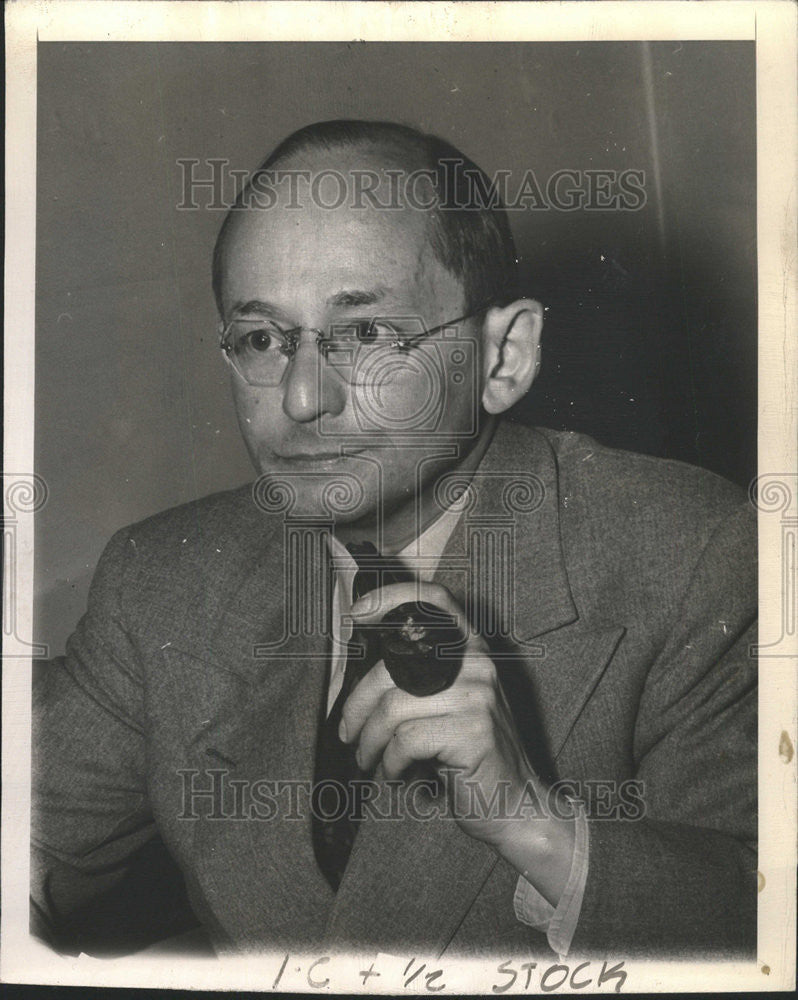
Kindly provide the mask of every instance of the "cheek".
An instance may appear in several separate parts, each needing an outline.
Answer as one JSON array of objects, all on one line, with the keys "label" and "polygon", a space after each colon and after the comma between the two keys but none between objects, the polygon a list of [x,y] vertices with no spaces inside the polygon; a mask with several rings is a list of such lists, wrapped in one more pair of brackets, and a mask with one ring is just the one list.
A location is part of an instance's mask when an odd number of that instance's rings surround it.
[{"label": "cheek", "polygon": [[275,428],[274,409],[275,405],[279,410],[280,402],[279,397],[265,389],[259,389],[243,385],[237,379],[233,386],[233,396],[236,414],[241,431],[248,444],[268,436],[270,429]]},{"label": "cheek", "polygon": [[362,430],[379,431],[387,434],[402,433],[434,433],[449,405],[446,371],[441,357],[427,352],[414,351],[404,355],[384,355],[369,365],[369,370],[361,372],[352,393],[352,403],[358,425]]}]

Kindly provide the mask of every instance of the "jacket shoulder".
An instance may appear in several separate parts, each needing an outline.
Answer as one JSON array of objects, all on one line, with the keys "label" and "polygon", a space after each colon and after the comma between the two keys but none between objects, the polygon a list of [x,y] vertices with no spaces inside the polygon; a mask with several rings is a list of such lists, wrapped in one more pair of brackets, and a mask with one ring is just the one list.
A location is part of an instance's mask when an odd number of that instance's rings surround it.
[{"label": "jacket shoulder", "polygon": [[543,431],[556,460],[560,535],[566,558],[573,571],[570,578],[574,589],[588,603],[599,599],[595,593],[587,594],[589,581],[601,580],[603,596],[623,603],[623,592],[628,591],[635,602],[644,593],[657,596],[656,602],[669,607],[683,590],[706,552],[726,553],[724,575],[737,577],[740,588],[755,591],[756,555],[756,512],[744,489],[709,471],[682,462],[608,448],[584,435]]},{"label": "jacket shoulder", "polygon": [[644,598],[650,608],[676,607],[700,563],[709,553],[719,566],[714,586],[720,586],[721,578],[745,594],[756,592],[756,512],[744,490],[712,472],[685,463],[608,448],[584,435],[542,431],[552,450],[557,469],[557,499],[561,542],[575,599],[584,608],[598,608],[602,615],[621,607],[636,607]]},{"label": "jacket shoulder", "polygon": [[240,565],[252,549],[254,539],[263,537],[265,515],[253,502],[251,485],[246,485],[235,489],[217,493],[165,510],[117,531],[106,546],[94,577],[92,589],[110,577],[130,594],[176,587],[181,590],[200,586],[208,576],[218,579],[228,568]]},{"label": "jacket shoulder", "polygon": [[610,448],[583,434],[536,429],[549,442],[556,460],[560,493],[560,506],[566,512],[572,502],[593,518],[618,522],[628,527],[627,516],[637,514],[645,518],[658,517],[670,522],[675,531],[706,530],[743,508],[752,508],[742,488],[711,471],[679,461]]},{"label": "jacket shoulder", "polygon": [[256,521],[258,512],[252,498],[252,487],[248,484],[235,489],[219,492],[167,509],[121,529],[116,536],[131,539],[137,545],[163,550],[177,545],[190,547],[203,544],[203,540],[219,540],[229,534],[238,535],[242,527],[248,526]]}]

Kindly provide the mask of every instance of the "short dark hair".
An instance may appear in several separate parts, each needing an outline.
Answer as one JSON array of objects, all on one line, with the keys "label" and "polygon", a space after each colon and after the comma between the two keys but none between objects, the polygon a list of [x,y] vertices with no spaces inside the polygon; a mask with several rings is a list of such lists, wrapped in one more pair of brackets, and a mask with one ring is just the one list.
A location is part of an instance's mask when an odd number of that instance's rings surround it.
[{"label": "short dark hair", "polygon": [[[226,231],[235,212],[247,204],[246,195],[258,176],[273,169],[278,163],[299,154],[321,149],[328,150],[366,145],[395,152],[406,165],[430,171],[438,178],[436,204],[429,211],[429,236],[435,258],[462,283],[467,308],[474,309],[486,304],[510,302],[517,294],[517,255],[506,212],[484,172],[452,145],[436,136],[394,122],[340,119],[311,124],[292,133],[277,146],[253,175],[224,220],[216,241],[213,257],[213,292],[221,315],[221,259]],[[445,171],[445,195],[441,196]]]}]

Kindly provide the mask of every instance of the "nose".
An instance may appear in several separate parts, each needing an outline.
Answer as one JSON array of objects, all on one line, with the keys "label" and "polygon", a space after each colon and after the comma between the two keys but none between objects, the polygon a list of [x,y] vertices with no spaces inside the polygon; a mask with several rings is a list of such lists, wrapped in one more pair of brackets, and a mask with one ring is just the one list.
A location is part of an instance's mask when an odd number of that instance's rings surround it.
[{"label": "nose", "polygon": [[341,379],[332,372],[321,357],[317,345],[311,340],[299,344],[286,372],[283,385],[283,410],[290,419],[299,423],[306,423],[318,419],[325,414],[336,416],[343,410],[346,400],[346,388]]}]

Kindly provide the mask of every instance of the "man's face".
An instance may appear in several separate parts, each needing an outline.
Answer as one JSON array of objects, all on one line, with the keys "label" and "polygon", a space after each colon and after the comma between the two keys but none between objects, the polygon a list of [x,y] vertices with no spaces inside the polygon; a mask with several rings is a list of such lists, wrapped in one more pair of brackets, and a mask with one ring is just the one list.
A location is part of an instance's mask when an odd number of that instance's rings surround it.
[{"label": "man's face", "polygon": [[[381,502],[385,516],[412,499],[419,486],[427,486],[443,469],[456,465],[474,444],[479,371],[478,321],[463,322],[447,335],[435,334],[405,354],[387,346],[379,360],[360,369],[323,358],[307,328],[301,335],[299,347],[287,363],[279,385],[251,386],[233,370],[232,382],[239,425],[257,471],[288,480],[298,495],[291,513],[322,516],[330,512],[323,493],[333,480],[343,480],[355,490],[350,510],[336,510],[338,521],[375,520]],[[373,207],[324,209],[305,192],[300,208],[249,209],[238,213],[228,234],[223,255],[222,299],[225,323],[233,318],[270,319],[286,330],[295,327],[329,329],[355,319],[402,318],[401,330],[412,333],[448,322],[466,312],[462,284],[435,259],[427,235],[427,213],[410,209],[380,210]],[[364,168],[364,155],[354,153],[350,162],[341,156],[314,158],[313,170],[336,168],[349,178],[348,170]]]}]

